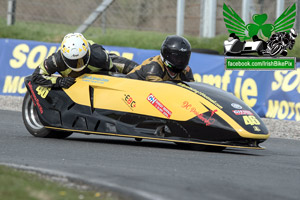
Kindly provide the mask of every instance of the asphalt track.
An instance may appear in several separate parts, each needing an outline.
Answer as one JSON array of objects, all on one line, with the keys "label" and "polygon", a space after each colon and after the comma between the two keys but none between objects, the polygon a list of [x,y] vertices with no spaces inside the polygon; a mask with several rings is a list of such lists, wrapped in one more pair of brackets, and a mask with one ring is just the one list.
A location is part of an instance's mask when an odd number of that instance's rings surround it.
[{"label": "asphalt track", "polygon": [[300,140],[292,140],[272,138],[263,143],[267,150],[228,149],[220,153],[206,152],[182,149],[171,143],[152,141],[137,142],[132,139],[115,137],[74,134],[66,140],[35,138],[28,133],[23,124],[20,112],[0,110],[0,163],[5,163],[26,166],[30,168],[41,169],[55,173],[75,177],[97,185],[106,185],[113,190],[119,191],[133,199],[168,199],[177,200],[220,199],[224,200],[229,199],[249,200],[276,199],[284,200],[295,199],[300,200]]}]

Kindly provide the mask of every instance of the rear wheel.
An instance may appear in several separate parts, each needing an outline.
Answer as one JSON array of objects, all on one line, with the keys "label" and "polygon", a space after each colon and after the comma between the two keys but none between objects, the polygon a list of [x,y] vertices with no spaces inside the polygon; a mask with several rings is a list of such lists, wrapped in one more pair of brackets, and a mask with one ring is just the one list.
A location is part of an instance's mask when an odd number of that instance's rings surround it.
[{"label": "rear wheel", "polygon": [[34,104],[30,96],[29,92],[27,92],[23,100],[22,111],[22,116],[24,124],[26,128],[30,133],[31,134],[36,137],[51,138],[57,138],[62,139],[67,137],[71,135],[72,133],[73,132],[61,131],[56,131],[49,129],[45,128],[43,124],[40,122],[36,109],[34,108]]}]

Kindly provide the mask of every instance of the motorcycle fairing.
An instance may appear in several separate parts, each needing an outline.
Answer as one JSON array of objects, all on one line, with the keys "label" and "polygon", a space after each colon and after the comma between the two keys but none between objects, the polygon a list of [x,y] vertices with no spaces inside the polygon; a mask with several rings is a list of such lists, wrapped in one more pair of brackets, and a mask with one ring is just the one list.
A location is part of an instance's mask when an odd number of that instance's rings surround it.
[{"label": "motorcycle fairing", "polygon": [[[205,84],[195,83],[185,83],[187,87],[174,83],[158,83],[128,79],[102,75],[84,75],[76,79],[77,82],[69,89],[51,89],[45,98],[37,94],[36,90],[38,86],[32,83],[29,77],[25,81],[27,88],[29,83],[31,84],[33,89],[28,91],[34,92],[43,110],[42,114],[38,108],[37,110],[41,121],[47,128],[74,131],[89,134],[95,134],[114,135],[127,137],[142,138],[211,145],[259,148],[258,144],[269,137],[267,130],[258,116],[256,116],[260,121],[260,132],[251,131],[239,117],[232,114],[232,108],[229,109],[228,102],[241,104],[244,108],[253,111],[232,95],[226,97],[225,103],[221,98],[224,94],[218,89]],[[200,91],[207,94],[206,98],[187,88],[189,86]],[[183,106],[186,100],[196,110],[190,111]],[[153,105],[153,98],[148,98],[151,94],[159,103],[158,108]],[[169,115],[165,115],[159,109],[163,110],[164,108],[169,111]],[[131,104],[134,100],[135,106]],[[214,93],[221,92],[221,95]],[[214,92],[209,93],[210,89]],[[209,100],[205,99],[210,96]],[[127,98],[131,98],[129,102]]]}]

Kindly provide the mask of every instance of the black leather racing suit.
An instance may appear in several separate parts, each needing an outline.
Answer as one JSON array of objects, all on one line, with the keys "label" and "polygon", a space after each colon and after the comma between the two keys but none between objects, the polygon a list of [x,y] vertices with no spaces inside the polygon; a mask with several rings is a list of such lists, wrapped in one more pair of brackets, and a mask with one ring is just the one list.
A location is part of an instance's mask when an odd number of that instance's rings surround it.
[{"label": "black leather racing suit", "polygon": [[130,60],[123,57],[118,56],[114,54],[108,54],[102,46],[97,44],[92,41],[88,41],[90,45],[91,54],[88,66],[81,71],[77,72],[69,68],[64,62],[62,58],[61,51],[59,50],[47,58],[37,67],[33,73],[32,78],[33,82],[34,82],[45,87],[51,87],[57,84],[57,76],[50,76],[57,72],[63,77],[71,77],[75,78],[80,76],[86,73],[98,73],[103,71],[120,72],[126,74],[138,64]]}]

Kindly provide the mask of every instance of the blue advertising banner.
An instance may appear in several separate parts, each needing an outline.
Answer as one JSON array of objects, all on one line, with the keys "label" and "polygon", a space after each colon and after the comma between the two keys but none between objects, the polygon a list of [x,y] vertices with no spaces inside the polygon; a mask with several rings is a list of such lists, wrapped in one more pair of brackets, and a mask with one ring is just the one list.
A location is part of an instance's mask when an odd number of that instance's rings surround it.
[{"label": "blue advertising banner", "polygon": [[[297,70],[287,71],[234,71],[224,70],[224,56],[212,55],[196,53],[192,53],[190,64],[193,71],[195,80],[201,82],[213,85],[226,91],[230,92],[242,100],[251,107],[262,117],[300,121],[300,63],[297,63]],[[48,56],[57,51],[59,44],[55,43],[49,43],[32,41],[9,39],[0,39],[0,61],[1,65],[0,82],[0,95],[23,96],[26,91],[24,84],[24,77],[32,74],[34,69]],[[124,47],[104,46],[105,49],[116,54],[133,60],[139,63],[148,58],[159,54],[159,50],[148,50]]]}]

